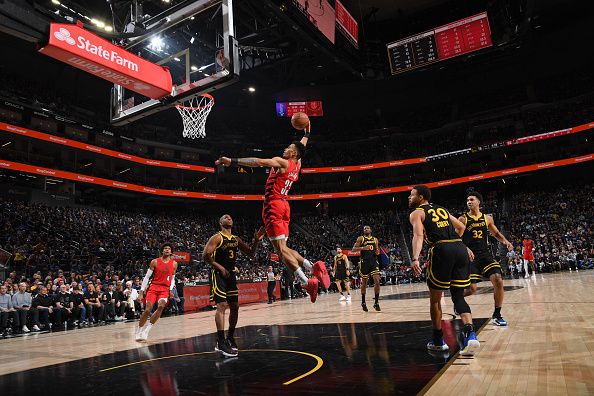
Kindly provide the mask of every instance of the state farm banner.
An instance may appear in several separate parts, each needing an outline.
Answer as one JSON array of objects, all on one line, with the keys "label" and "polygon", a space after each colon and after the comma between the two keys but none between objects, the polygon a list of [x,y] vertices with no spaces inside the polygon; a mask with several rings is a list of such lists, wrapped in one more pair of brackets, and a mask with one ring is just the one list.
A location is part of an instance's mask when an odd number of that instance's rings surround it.
[{"label": "state farm banner", "polygon": [[173,259],[178,262],[189,263],[190,261],[190,253],[188,252],[173,252],[172,255]]},{"label": "state farm banner", "polygon": [[87,72],[153,99],[158,99],[170,94],[172,90],[172,79],[168,68],[153,63],[129,52],[122,48],[84,29],[82,23],[72,24],[65,24],[51,23],[48,45],[38,50],[42,53]]},{"label": "state farm banner", "polygon": [[360,252],[355,252],[349,249],[342,249],[342,253],[350,257],[360,256]]}]

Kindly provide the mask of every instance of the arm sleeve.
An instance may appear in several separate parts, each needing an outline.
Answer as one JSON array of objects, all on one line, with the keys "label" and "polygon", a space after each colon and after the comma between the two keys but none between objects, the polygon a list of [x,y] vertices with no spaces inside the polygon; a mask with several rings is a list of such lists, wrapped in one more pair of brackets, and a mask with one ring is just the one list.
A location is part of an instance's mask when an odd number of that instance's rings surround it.
[{"label": "arm sleeve", "polygon": [[173,275],[171,281],[170,290],[174,290],[173,289],[175,286],[175,275]]},{"label": "arm sleeve", "polygon": [[141,286],[141,291],[145,291],[148,285],[149,280],[153,273],[153,270],[149,268],[146,273],[142,283]]}]

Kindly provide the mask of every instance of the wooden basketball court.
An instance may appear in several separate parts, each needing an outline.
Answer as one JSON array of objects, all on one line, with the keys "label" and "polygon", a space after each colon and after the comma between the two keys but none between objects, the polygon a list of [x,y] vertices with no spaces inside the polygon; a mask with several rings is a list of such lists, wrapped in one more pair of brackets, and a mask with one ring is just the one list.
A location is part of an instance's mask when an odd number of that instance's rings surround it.
[{"label": "wooden basketball court", "polygon": [[[19,394],[65,382],[79,394],[97,392],[97,387],[110,386],[110,391],[137,394],[252,394],[256,393],[391,394],[425,393],[434,395],[455,394],[543,394],[576,395],[594,394],[594,298],[592,293],[594,270],[540,275],[527,279],[505,280],[506,296],[502,313],[510,325],[506,328],[496,327],[485,320],[492,314],[493,296],[489,282],[479,284],[479,294],[468,298],[480,332],[481,349],[474,358],[459,358],[456,351],[450,356],[430,356],[424,347],[431,334],[427,288],[422,284],[382,287],[381,312],[363,312],[360,308],[360,295],[356,290],[351,304],[338,301],[338,294],[320,295],[315,305],[304,299],[241,307],[237,333],[240,357],[227,361],[214,352],[214,311],[164,318],[154,327],[147,343],[134,342],[135,322],[42,334],[36,334],[0,341],[0,379],[3,391]],[[448,345],[454,343],[459,320],[453,321],[451,300],[444,299],[444,332]]]}]

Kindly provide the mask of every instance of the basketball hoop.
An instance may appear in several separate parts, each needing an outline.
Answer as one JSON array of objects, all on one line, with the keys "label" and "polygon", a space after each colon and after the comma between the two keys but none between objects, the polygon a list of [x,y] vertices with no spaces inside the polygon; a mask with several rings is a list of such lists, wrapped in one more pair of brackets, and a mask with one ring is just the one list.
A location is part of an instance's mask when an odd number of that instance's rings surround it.
[{"label": "basketball hoop", "polygon": [[184,105],[177,105],[175,106],[182,117],[183,125],[183,137],[188,138],[195,139],[199,137],[202,138],[206,137],[205,126],[206,120],[214,104],[214,100],[213,96],[207,93],[205,93],[190,99],[184,102]]}]

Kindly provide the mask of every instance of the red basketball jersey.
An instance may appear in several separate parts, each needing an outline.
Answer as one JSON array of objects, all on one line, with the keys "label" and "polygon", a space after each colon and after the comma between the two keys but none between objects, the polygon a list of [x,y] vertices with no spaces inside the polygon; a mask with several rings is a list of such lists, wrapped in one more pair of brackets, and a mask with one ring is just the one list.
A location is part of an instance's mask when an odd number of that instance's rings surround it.
[{"label": "red basketball jersey", "polygon": [[533,243],[532,240],[524,240],[523,242],[523,246],[524,250],[523,251],[525,256],[531,255],[533,247]]},{"label": "red basketball jersey", "polygon": [[300,169],[300,164],[291,160],[288,160],[288,167],[284,173],[279,172],[275,168],[271,168],[265,187],[265,200],[278,199],[285,199],[288,197],[288,193],[293,183],[298,180]]},{"label": "red basketball jersey", "polygon": [[169,288],[171,284],[171,280],[174,273],[174,261],[171,257],[168,262],[164,262],[160,257],[156,259],[157,264],[154,270],[150,286],[158,286],[165,287]]}]

